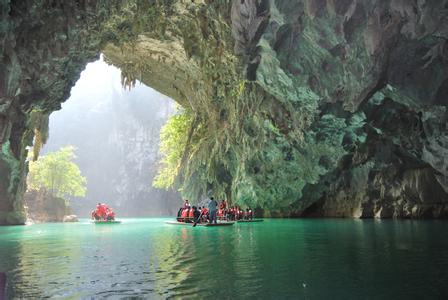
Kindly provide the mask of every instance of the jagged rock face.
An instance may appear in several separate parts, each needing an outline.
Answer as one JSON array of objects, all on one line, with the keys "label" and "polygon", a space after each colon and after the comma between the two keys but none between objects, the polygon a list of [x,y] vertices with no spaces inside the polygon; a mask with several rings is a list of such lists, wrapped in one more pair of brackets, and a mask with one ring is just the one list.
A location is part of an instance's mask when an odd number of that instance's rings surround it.
[{"label": "jagged rock face", "polygon": [[191,3],[166,1],[143,4],[137,1],[123,4],[83,1],[72,4],[55,4],[51,1],[19,2],[2,1],[1,49],[2,67],[0,73],[0,141],[2,145],[0,160],[0,223],[16,223],[23,219],[19,213],[24,182],[26,145],[31,143],[32,134],[27,119],[31,108],[40,108],[48,112],[58,108],[84,65],[102,50],[110,60],[124,71],[126,85],[138,78],[192,110],[194,116],[177,185],[188,195],[201,195],[212,189],[220,197],[225,195],[237,203],[264,206],[271,214],[384,217],[443,217],[447,215],[447,103],[448,79],[447,64],[448,48],[447,1],[405,1],[309,0],[299,1],[240,0]]},{"label": "jagged rock face", "polygon": [[24,202],[27,207],[28,221],[34,223],[57,222],[63,222],[66,216],[71,214],[71,209],[64,199],[52,196],[51,194],[45,191],[33,191],[29,192],[26,192],[24,196]]},{"label": "jagged rock face", "polygon": [[[32,125],[28,124],[31,110],[38,109],[49,113],[60,108],[60,103],[68,97],[71,86],[75,83],[86,63],[98,57],[101,41],[98,31],[104,17],[106,3],[102,0],[97,3],[86,1],[59,3],[55,1],[17,1],[1,0],[0,5],[1,22],[0,27],[0,52],[1,62],[0,73],[0,142],[2,149],[0,156],[0,224],[23,224],[25,220],[22,197],[25,190],[25,182],[27,170],[25,159],[27,153],[26,146],[32,144],[33,133]],[[107,2],[108,10],[113,11],[114,2]]]},{"label": "jagged rock face", "polygon": [[[447,129],[448,25],[448,1],[339,1],[311,0],[307,1],[234,1],[233,16],[234,32],[237,42],[234,50],[248,57],[247,71],[263,88],[281,101],[298,97],[297,89],[306,87],[318,96],[313,122],[306,131],[316,133],[317,140],[327,138],[322,134],[334,125],[322,122],[326,118],[333,116],[346,122],[338,131],[345,131],[339,144],[344,147],[337,164],[327,164],[326,172],[314,183],[307,183],[301,200],[293,204],[289,212],[299,215],[377,217],[448,217],[447,157],[448,135]],[[361,118],[355,129],[351,124],[354,115]],[[263,29],[263,35],[253,34]],[[266,21],[267,9],[271,17]]]}]

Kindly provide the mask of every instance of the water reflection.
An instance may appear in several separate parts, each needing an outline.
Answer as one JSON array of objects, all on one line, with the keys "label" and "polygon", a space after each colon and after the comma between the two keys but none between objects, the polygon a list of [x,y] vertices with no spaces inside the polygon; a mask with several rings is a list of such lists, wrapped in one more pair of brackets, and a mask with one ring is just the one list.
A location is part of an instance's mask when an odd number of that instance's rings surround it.
[{"label": "water reflection", "polygon": [[[44,225],[34,225],[34,228],[29,227],[18,227],[10,237],[10,243],[3,247],[2,257],[10,257],[13,262],[9,262],[9,266],[14,266],[13,268],[6,266],[8,279],[8,294],[13,294],[19,297],[42,297],[52,295],[60,295],[65,291],[59,287],[74,285],[67,278],[76,273],[82,255],[80,245],[83,244],[82,240],[77,240],[81,243],[73,243],[73,232],[69,227],[62,231],[56,235],[55,234],[57,224],[52,226]],[[53,272],[46,272],[45,269],[51,269]]]},{"label": "water reflection", "polygon": [[448,224],[443,222],[384,222],[353,220],[268,220],[260,224],[242,224],[219,228],[170,226],[165,224],[163,219],[142,219],[125,222],[118,226],[96,226],[88,223],[72,224],[47,224],[19,227],[0,227],[0,271],[6,271],[8,276],[8,298],[24,298],[63,297],[76,298],[134,296],[154,298],[180,297],[247,298],[363,298],[367,295],[382,298],[412,298],[419,297],[440,298],[446,291],[446,282],[448,278],[448,242],[445,237]]}]

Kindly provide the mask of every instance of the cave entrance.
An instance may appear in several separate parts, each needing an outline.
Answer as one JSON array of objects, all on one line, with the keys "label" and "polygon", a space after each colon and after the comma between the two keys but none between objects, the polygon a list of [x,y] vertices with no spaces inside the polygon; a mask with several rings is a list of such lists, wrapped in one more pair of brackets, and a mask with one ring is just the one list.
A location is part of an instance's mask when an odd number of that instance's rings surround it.
[{"label": "cave entrance", "polygon": [[[177,107],[172,99],[137,81],[134,87],[130,89],[123,87],[120,69],[106,63],[102,54],[99,60],[88,64],[71,90],[70,96],[62,105],[61,110],[51,113],[49,121],[49,137],[42,149],[41,156],[57,151],[66,146],[74,146],[76,157],[74,161],[79,167],[82,176],[87,179],[85,197],[70,197],[69,202],[73,213],[81,217],[87,217],[98,202],[105,202],[112,206],[120,217],[133,216],[157,216],[173,214],[177,207],[178,196],[176,192],[157,189],[150,185],[156,173],[160,159],[159,146],[159,136],[161,128],[176,111]],[[40,212],[45,201],[42,196],[36,202],[37,194],[29,191],[24,195],[30,219],[46,218]]]}]

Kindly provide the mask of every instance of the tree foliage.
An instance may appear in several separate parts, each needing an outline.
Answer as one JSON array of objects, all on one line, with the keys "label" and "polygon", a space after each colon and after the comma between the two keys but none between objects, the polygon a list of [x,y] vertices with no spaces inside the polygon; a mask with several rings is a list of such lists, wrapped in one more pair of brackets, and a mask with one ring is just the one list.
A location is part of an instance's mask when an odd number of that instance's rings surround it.
[{"label": "tree foliage", "polygon": [[177,115],[172,116],[162,128],[160,135],[160,151],[163,156],[158,174],[153,181],[153,186],[159,188],[168,189],[174,185],[175,180],[178,175],[188,138],[187,132],[192,122],[192,118],[191,114],[184,110],[181,110]]},{"label": "tree foliage", "polygon": [[84,197],[86,192],[86,178],[82,176],[79,167],[72,161],[75,157],[74,150],[76,149],[72,146],[62,147],[59,151],[49,153],[44,156],[39,157],[38,161],[29,161],[29,173],[27,182],[29,190],[39,190],[44,189],[48,191],[54,196],[64,198],[73,196],[80,197]]}]

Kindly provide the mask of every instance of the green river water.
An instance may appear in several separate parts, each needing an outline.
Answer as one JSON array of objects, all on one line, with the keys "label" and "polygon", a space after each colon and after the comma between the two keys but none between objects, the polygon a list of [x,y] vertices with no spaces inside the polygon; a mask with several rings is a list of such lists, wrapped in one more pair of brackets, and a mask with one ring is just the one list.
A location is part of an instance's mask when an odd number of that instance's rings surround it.
[{"label": "green river water", "polygon": [[122,219],[122,224],[95,225],[86,220],[70,224],[63,223],[0,227],[0,271],[7,274],[7,299],[52,297],[75,299],[136,297],[141,298],[192,298],[227,299],[231,298],[312,299],[438,299],[448,298],[448,222],[434,221],[386,221],[331,219],[302,219],[266,220],[262,223],[238,224],[228,227],[187,227],[164,224],[169,219],[152,218],[148,219]]}]

